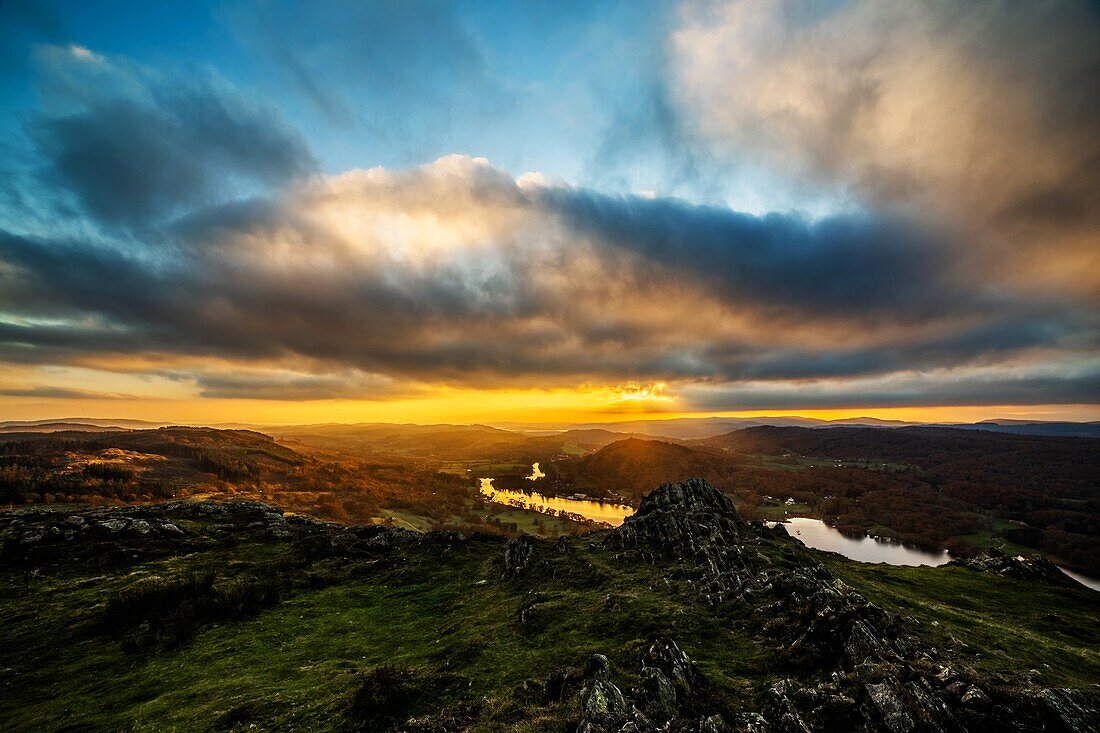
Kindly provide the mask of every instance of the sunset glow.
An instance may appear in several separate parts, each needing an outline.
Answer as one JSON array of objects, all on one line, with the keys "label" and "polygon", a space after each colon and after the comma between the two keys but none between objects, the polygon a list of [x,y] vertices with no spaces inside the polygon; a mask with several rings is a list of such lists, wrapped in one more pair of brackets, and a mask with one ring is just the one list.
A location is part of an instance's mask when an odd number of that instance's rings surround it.
[{"label": "sunset glow", "polygon": [[[246,0],[227,8],[188,7],[186,25],[119,3],[98,23],[55,24],[66,33],[45,32],[40,16],[7,8],[4,130],[9,152],[0,204],[0,409],[4,417],[129,416],[157,421],[263,423],[351,421],[562,423],[712,415],[870,416],[918,421],[965,421],[1014,416],[1058,420],[1100,419],[1098,190],[1095,96],[1084,81],[1097,61],[1095,10],[1078,3],[959,7],[942,3],[706,2],[604,11],[599,20],[565,11],[481,13],[459,2],[427,25],[414,10],[391,13],[335,2],[270,17],[293,18],[294,33],[260,22]],[[173,54],[161,53],[126,28],[139,17],[173,39]],[[369,49],[347,28],[376,30]],[[550,63],[580,53],[585,63]]]}]

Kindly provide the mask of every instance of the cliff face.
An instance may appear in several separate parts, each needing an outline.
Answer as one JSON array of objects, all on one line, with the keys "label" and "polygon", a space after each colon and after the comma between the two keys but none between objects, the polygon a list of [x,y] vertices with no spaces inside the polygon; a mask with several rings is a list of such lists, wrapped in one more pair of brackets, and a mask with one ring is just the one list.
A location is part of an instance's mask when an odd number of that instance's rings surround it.
[{"label": "cliff face", "polygon": [[[743,521],[728,498],[703,480],[658,486],[620,528],[554,541],[429,533],[318,522],[254,502],[188,502],[84,511],[0,513],[0,605],[14,642],[0,649],[0,667],[7,674],[0,712],[13,731],[84,727],[195,730],[229,730],[524,731],[599,733],[696,733],[850,731],[1080,731],[1100,729],[1094,599],[1085,591],[1058,584],[1042,563],[992,556],[958,566],[877,572],[889,586],[957,582],[988,596],[945,611],[936,622],[904,606],[883,607],[835,575],[850,566],[808,551],[781,531]],[[978,601],[1013,612],[998,617],[996,640],[968,636]],[[1067,656],[1015,648],[1025,636],[1080,645]],[[983,654],[1016,654],[1018,668],[991,674]],[[1031,621],[1023,618],[1033,595],[1052,607]],[[940,597],[918,603],[934,609],[948,603]]]}]

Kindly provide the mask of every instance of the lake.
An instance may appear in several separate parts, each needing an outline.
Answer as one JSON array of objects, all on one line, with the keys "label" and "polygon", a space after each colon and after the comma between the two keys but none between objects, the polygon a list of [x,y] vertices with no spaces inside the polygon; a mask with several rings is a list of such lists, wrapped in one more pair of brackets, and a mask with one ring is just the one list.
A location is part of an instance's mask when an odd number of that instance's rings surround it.
[{"label": "lake", "polygon": [[936,566],[944,564],[951,559],[946,551],[929,551],[867,536],[857,537],[847,536],[818,519],[790,517],[782,525],[789,534],[811,548],[839,553],[847,558],[863,562],[913,566],[927,565]]},{"label": "lake", "polygon": [[1100,580],[1083,575],[1065,568],[1060,568],[1064,573],[1078,582],[1095,591],[1100,591]]},{"label": "lake", "polygon": [[[634,513],[634,509],[629,506],[608,502],[551,497],[535,492],[528,493],[494,488],[491,478],[480,478],[480,492],[494,502],[520,508],[530,509],[544,513],[557,513],[563,510],[568,513],[582,516],[589,520],[606,523],[613,526],[619,526],[626,518]],[[538,472],[538,464],[534,464],[534,472]]]},{"label": "lake", "polygon": [[[794,517],[788,519],[782,525],[789,534],[810,548],[835,552],[855,561],[910,566],[939,566],[949,561],[951,556],[945,551],[929,551],[867,536],[859,537],[848,537],[817,519]],[[1089,588],[1100,591],[1100,581],[1060,567],[1065,574]]]}]

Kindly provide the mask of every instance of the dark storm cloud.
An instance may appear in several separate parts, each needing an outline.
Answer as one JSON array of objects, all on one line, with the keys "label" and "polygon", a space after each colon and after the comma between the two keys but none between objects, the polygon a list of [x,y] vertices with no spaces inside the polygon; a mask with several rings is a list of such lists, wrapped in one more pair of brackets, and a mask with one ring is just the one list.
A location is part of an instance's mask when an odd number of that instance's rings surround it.
[{"label": "dark storm cloud", "polygon": [[1093,371],[1082,374],[1051,375],[1047,374],[1016,376],[1007,375],[958,378],[942,375],[920,378],[885,379],[871,383],[811,385],[795,383],[768,385],[759,384],[710,387],[689,387],[684,394],[684,410],[705,412],[802,409],[843,409],[855,406],[867,408],[1018,405],[1023,404],[1094,404],[1100,391],[1100,372]]},{"label": "dark storm cloud", "polygon": [[939,242],[910,223],[867,216],[835,216],[814,222],[797,215],[775,214],[758,217],[721,208],[696,206],[673,199],[652,200],[636,197],[617,197],[565,188],[544,190],[539,200],[565,219],[573,231],[588,234],[611,246],[638,253],[659,268],[671,267],[709,285],[733,302],[768,303],[785,310],[857,314],[889,313],[893,318],[917,318],[975,306],[978,293],[965,291],[955,279],[948,252]]},{"label": "dark storm cloud", "polygon": [[[106,225],[143,225],[238,192],[240,186],[279,187],[314,170],[315,164],[303,137],[282,123],[275,111],[247,100],[211,82],[191,79],[155,80],[105,69],[94,75],[75,99],[67,99],[64,111],[44,115],[34,121],[34,134],[45,162],[49,182],[69,190],[93,218]],[[109,62],[97,57],[68,59],[68,65],[106,66]]]},{"label": "dark storm cloud", "polygon": [[[204,396],[276,399],[387,398],[418,382],[481,386],[539,386],[628,380],[721,383],[842,379],[994,362],[1040,351],[1081,355],[1098,349],[1095,317],[1087,310],[1054,301],[998,298],[960,279],[942,254],[944,243],[906,223],[845,216],[814,222],[795,216],[753,216],[671,200],[609,197],[578,189],[518,183],[485,163],[457,156],[411,171],[363,171],[302,188],[277,200],[257,198],[201,209],[157,232],[156,243],[144,250],[2,234],[0,247],[0,309],[16,318],[0,325],[0,356],[11,363],[66,364],[96,356],[131,357],[161,353],[253,365],[239,373],[200,374],[193,379]],[[1021,393],[1056,401],[1073,390],[1052,377]],[[279,372],[283,360],[305,363],[308,374]],[[254,373],[264,363],[276,370]]]}]

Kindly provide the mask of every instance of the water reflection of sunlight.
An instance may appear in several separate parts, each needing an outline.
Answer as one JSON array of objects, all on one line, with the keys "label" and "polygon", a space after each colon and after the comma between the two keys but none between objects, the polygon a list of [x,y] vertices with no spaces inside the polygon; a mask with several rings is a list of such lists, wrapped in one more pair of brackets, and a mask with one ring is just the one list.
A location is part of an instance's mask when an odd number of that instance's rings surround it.
[{"label": "water reflection of sunlight", "polygon": [[601,501],[572,499],[548,496],[535,492],[530,493],[494,488],[492,484],[493,478],[480,478],[480,492],[493,502],[515,507],[528,509],[549,514],[557,514],[563,511],[569,514],[580,515],[590,520],[618,526],[635,511],[630,506]]}]

